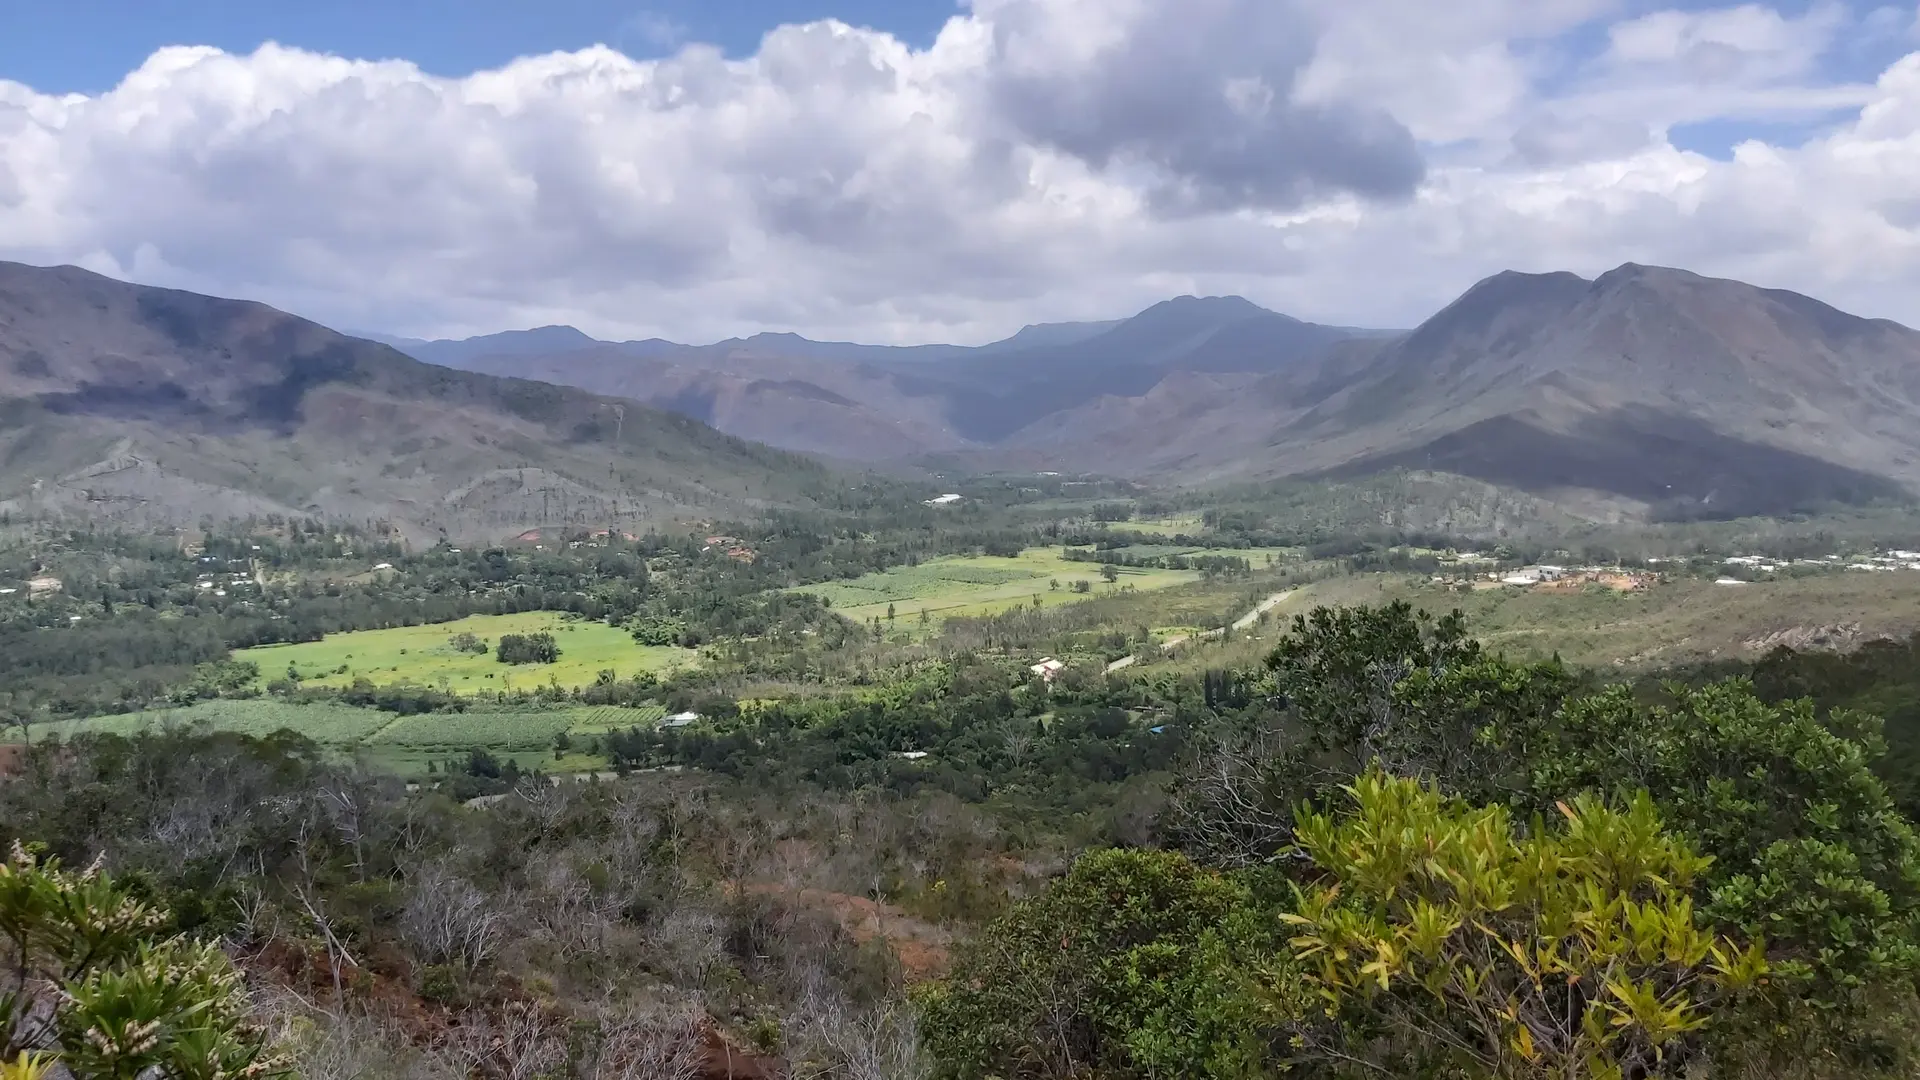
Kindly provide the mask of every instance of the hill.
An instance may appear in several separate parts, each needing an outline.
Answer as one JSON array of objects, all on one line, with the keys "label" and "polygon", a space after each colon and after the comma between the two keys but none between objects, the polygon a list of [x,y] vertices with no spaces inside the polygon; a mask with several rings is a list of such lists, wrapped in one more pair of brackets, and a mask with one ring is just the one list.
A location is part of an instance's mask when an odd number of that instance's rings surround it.
[{"label": "hill", "polygon": [[1323,367],[1312,382],[1263,388],[1300,410],[1268,443],[1300,453],[1301,463],[1351,474],[1402,464],[1441,469],[1519,488],[1575,498],[1587,493],[1639,507],[1656,516],[1733,516],[1904,496],[1920,478],[1920,334],[1890,322],[1857,318],[1799,294],[1630,263],[1589,282],[1570,275],[1501,275],[1480,284],[1412,333],[1377,350],[1355,369]]},{"label": "hill", "polygon": [[543,524],[634,525],[707,517],[800,503],[829,476],[819,463],[730,437],[686,417],[575,389],[429,366],[380,343],[351,338],[263,305],[127,284],[71,267],[43,268],[0,262],[0,507],[10,511],[74,511],[131,524],[190,524],[210,515],[307,514],[391,521],[414,536],[496,536]]}]

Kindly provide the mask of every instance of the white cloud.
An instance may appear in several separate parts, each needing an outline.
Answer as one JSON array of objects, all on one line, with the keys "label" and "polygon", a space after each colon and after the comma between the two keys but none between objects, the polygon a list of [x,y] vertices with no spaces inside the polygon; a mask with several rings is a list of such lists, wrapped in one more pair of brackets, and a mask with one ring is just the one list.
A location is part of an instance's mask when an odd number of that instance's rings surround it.
[{"label": "white cloud", "polygon": [[[1498,268],[1601,270],[1628,259],[1681,265],[1809,291],[1839,304],[1920,324],[1920,53],[1857,85],[1822,77],[1824,53],[1862,28],[1839,6],[1786,15],[1758,5],[1656,13],[1593,0],[978,0],[926,49],[831,22],[779,28],[742,60],[696,44],[645,62],[605,48],[535,57],[457,80],[270,45],[244,57],[202,48],[163,49],[105,95],[56,97],[0,81],[0,258],[78,262],[141,280],[264,299],[342,326],[460,334],[564,320],[600,334],[712,339],[767,328],[873,340],[981,339],[1038,319],[1110,316],[1177,292],[1238,292],[1308,317],[1405,325]],[[1726,161],[1674,150],[1664,134],[1679,123],[1780,118],[1825,123],[1805,145],[1748,144]]]}]

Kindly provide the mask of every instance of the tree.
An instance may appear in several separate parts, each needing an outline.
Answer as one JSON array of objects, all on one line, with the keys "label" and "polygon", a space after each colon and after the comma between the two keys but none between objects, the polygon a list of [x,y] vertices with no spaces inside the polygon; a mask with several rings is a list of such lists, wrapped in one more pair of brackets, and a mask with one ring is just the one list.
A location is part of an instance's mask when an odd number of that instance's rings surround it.
[{"label": "tree", "polygon": [[202,1080],[218,1077],[271,1077],[290,1073],[288,1062],[268,1052],[263,1035],[249,1023],[247,999],[238,973],[216,944],[192,941],[167,931],[172,914],[136,899],[96,865],[80,873],[63,870],[57,860],[41,860],[16,844],[0,871],[0,936],[8,942],[10,983],[0,995],[0,1077],[13,1080],[69,1075],[79,1080],[129,1080],[141,1076]]},{"label": "tree", "polygon": [[502,635],[496,647],[496,657],[499,662],[510,664],[551,664],[559,658],[560,651],[552,634],[545,631],[527,635],[510,634]]},{"label": "tree", "polygon": [[1436,788],[1373,769],[1346,788],[1354,805],[1340,817],[1303,808],[1296,821],[1300,849],[1324,877],[1299,890],[1298,911],[1280,916],[1298,931],[1291,941],[1313,984],[1330,1002],[1362,1014],[1404,1046],[1392,1075],[1460,1075],[1511,1078],[1610,1078],[1682,1075],[1717,1007],[1759,986],[1769,968],[1763,948],[1718,936],[1698,925],[1688,886],[1712,861],[1663,828],[1652,799],[1643,792],[1619,811],[1588,795],[1555,807],[1563,827],[1550,831],[1540,819],[1518,834],[1505,806],[1476,807],[1442,796]]},{"label": "tree", "polygon": [[1920,968],[1920,843],[1871,767],[1881,747],[1876,719],[1838,711],[1822,724],[1808,701],[1768,705],[1744,681],[1732,680],[1697,689],[1667,687],[1664,700],[1643,703],[1622,686],[1577,701],[1525,737],[1536,806],[1554,791],[1617,792],[1630,785],[1647,788],[1670,824],[1715,860],[1695,890],[1704,914],[1748,934],[1765,934],[1778,958],[1773,979],[1781,1014],[1759,1017],[1743,1040],[1748,1051],[1764,1048],[1783,1062],[1830,1055],[1841,1072],[1862,1068],[1885,1053],[1879,1031],[1892,1008],[1882,997],[1893,991],[1912,1008],[1912,980]]},{"label": "tree", "polygon": [[1086,1075],[1245,1078],[1271,1075],[1274,1046],[1304,998],[1262,992],[1261,984],[1288,985],[1288,963],[1276,924],[1262,912],[1244,882],[1195,865],[1176,853],[1108,849],[1084,855],[1039,897],[1021,903],[960,949],[950,975],[921,993],[924,1037],[949,1076],[962,1080],[1071,1077]]},{"label": "tree", "polygon": [[1102,579],[1107,583],[1111,584],[1117,581],[1119,573],[1117,566],[1111,563],[1105,563],[1101,565],[1099,573]]},{"label": "tree", "polygon": [[1293,812],[1302,800],[1321,802],[1375,762],[1392,773],[1432,779],[1448,791],[1485,802],[1527,788],[1522,745],[1576,688],[1573,677],[1556,663],[1518,664],[1483,653],[1458,613],[1437,619],[1402,602],[1375,608],[1319,608],[1295,618],[1291,632],[1267,657],[1268,678],[1253,696],[1267,703],[1249,727],[1220,731],[1214,749],[1180,780],[1172,825],[1184,848],[1212,862],[1259,864],[1290,844]]}]

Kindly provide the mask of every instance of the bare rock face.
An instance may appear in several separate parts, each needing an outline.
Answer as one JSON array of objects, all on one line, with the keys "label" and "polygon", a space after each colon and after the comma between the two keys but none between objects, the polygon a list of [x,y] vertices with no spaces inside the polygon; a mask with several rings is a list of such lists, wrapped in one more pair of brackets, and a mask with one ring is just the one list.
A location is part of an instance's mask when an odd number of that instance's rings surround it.
[{"label": "bare rock face", "polygon": [[1797,627],[1781,630],[1745,641],[1743,645],[1752,652],[1764,653],[1783,647],[1798,651],[1848,651],[1874,637],[1864,633],[1860,623],[1847,623],[1834,625]]}]

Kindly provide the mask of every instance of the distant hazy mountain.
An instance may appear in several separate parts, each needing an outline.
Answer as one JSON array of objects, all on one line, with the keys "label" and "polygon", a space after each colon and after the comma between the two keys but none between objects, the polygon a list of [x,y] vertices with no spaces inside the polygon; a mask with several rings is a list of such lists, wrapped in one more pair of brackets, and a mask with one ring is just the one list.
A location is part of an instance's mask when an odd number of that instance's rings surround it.
[{"label": "distant hazy mountain", "polygon": [[[455,340],[428,340],[367,334],[361,336],[389,345],[418,360],[442,366],[473,370],[478,362],[493,357],[521,357],[552,354],[607,345],[570,326],[553,325]],[[659,339],[618,343],[623,350],[638,355],[672,351],[684,347]]]},{"label": "distant hazy mountain", "polygon": [[683,416],[570,388],[462,372],[418,362],[385,345],[345,336],[263,305],[127,284],[71,267],[40,268],[0,262],[0,507],[75,511],[132,523],[195,523],[203,516],[279,513],[394,520],[416,534],[500,535],[538,524],[660,522],[800,504],[829,477],[818,463],[721,434]]},{"label": "distant hazy mountain", "polygon": [[681,344],[657,338],[634,341],[598,340],[571,326],[549,326],[460,339],[421,339],[365,333],[358,336],[388,344],[424,362],[468,369],[485,358],[548,355],[586,349],[609,349],[628,355],[659,357],[682,353],[724,354],[741,351],[799,359],[816,359],[909,364],[981,353],[1004,352],[1040,346],[1065,345],[1091,337],[1119,324],[1118,321],[1028,325],[1010,338],[977,347],[943,344],[893,346],[817,341],[792,333],[760,333],[747,338],[731,338],[706,346]]},{"label": "distant hazy mountain", "polygon": [[[769,333],[702,346],[677,346],[662,342],[582,343],[575,330],[555,328],[452,342],[417,343],[409,346],[418,357],[471,370],[539,379],[642,400],[701,420],[733,434],[778,446],[850,460],[884,462],[925,454],[987,448],[1050,416],[1111,394],[1144,394],[1173,371],[1268,373],[1296,365],[1357,331],[1317,326],[1281,316],[1237,297],[1183,297],[1155,305],[1130,319],[1105,322],[1036,324],[989,346],[881,346],[814,341],[792,334]],[[562,346],[551,351],[538,347],[546,340]]]}]

